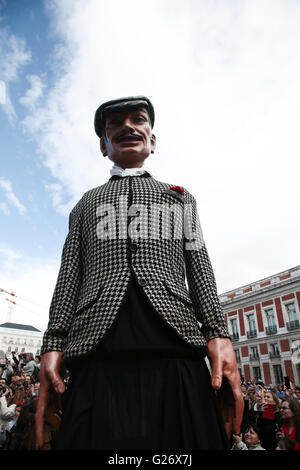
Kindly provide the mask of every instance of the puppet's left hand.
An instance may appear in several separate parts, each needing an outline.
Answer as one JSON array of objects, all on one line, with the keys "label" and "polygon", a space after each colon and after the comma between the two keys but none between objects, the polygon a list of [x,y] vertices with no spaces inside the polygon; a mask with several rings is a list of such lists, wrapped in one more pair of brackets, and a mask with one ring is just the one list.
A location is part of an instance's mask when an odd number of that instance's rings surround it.
[{"label": "puppet's left hand", "polygon": [[222,415],[225,422],[225,428],[229,439],[232,433],[239,435],[243,416],[244,404],[243,395],[241,389],[241,380],[236,361],[236,358],[230,338],[215,338],[207,342],[207,353],[211,364],[212,370],[211,380],[212,386],[218,393],[218,397],[221,408]]}]

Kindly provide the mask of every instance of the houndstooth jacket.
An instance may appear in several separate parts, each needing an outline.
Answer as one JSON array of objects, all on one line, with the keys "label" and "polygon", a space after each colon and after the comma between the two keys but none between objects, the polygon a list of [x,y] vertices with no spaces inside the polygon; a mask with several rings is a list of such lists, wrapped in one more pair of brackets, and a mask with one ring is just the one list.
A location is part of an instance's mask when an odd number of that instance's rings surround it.
[{"label": "houndstooth jacket", "polygon": [[157,181],[148,172],[141,176],[113,177],[106,183],[85,193],[70,213],[69,232],[64,245],[60,270],[50,308],[49,322],[43,338],[42,353],[54,350],[62,351],[62,357],[67,360],[83,356],[93,350],[101,341],[112,325],[123,302],[131,276],[135,276],[156,311],[180,336],[185,342],[197,347],[205,347],[209,340],[218,337],[229,337],[228,331],[218,297],[214,275],[202,236],[194,197],[183,187],[183,195],[172,189],[172,185]]}]

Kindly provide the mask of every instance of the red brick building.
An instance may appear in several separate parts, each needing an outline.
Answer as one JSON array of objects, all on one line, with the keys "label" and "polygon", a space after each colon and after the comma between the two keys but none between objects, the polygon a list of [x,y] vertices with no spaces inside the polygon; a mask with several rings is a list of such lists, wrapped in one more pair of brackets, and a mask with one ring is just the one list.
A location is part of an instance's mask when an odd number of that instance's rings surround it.
[{"label": "red brick building", "polygon": [[262,379],[266,385],[282,384],[287,375],[294,384],[300,385],[300,265],[288,270],[223,294],[219,296],[224,310],[237,360],[240,372],[246,379]]}]

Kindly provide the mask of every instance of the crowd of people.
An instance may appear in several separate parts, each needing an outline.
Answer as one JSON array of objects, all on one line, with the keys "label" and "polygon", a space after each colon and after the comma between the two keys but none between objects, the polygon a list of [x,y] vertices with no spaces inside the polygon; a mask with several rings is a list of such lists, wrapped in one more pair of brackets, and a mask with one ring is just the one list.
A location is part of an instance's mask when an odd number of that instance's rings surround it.
[{"label": "crowd of people", "polygon": [[[40,381],[40,356],[35,356],[31,353],[26,353],[18,355],[12,352],[12,358],[6,359],[5,364],[0,364],[0,450],[35,450],[35,412],[39,393]],[[59,407],[54,414],[49,411],[46,418],[45,429],[45,439],[44,450],[51,450],[53,447],[53,440],[55,433],[59,428],[60,416]]]},{"label": "crowd of people", "polygon": [[291,383],[289,388],[285,385],[266,385],[260,380],[254,381],[242,382],[242,390],[244,397],[244,412],[240,435],[233,435],[233,443],[232,450],[300,450],[300,387]]},{"label": "crowd of people", "polygon": [[[231,450],[300,450],[300,386],[291,384],[289,389],[284,385],[272,386],[271,384],[267,386],[260,381],[243,381],[241,385],[244,397],[244,412],[240,435],[232,435]],[[38,398],[40,382],[40,356],[34,356],[30,353],[25,353],[18,356],[14,352],[12,358],[6,360],[6,364],[0,364],[0,450],[35,450],[35,412]],[[45,419],[45,429],[44,450],[55,449],[55,436],[59,428],[61,416],[61,406],[53,395],[53,400],[50,404]],[[65,381],[67,386],[68,380],[68,374],[66,374]]]}]

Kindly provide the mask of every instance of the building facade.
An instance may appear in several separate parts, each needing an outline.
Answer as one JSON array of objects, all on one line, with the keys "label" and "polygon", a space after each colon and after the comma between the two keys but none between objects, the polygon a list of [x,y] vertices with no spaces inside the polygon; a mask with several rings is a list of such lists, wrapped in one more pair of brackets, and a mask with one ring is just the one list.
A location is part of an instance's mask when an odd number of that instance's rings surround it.
[{"label": "building facade", "polygon": [[279,385],[284,383],[286,376],[293,384],[300,385],[300,265],[288,270],[223,294],[219,296],[225,315],[235,352],[240,373],[247,380],[260,379],[267,385]]},{"label": "building facade", "polygon": [[30,352],[35,355],[39,355],[41,350],[42,338],[43,335],[41,331],[30,325],[25,325],[14,323],[10,323],[8,322],[0,325],[0,351],[3,351],[6,356],[10,358],[12,351],[15,351],[18,355],[25,352]]}]

